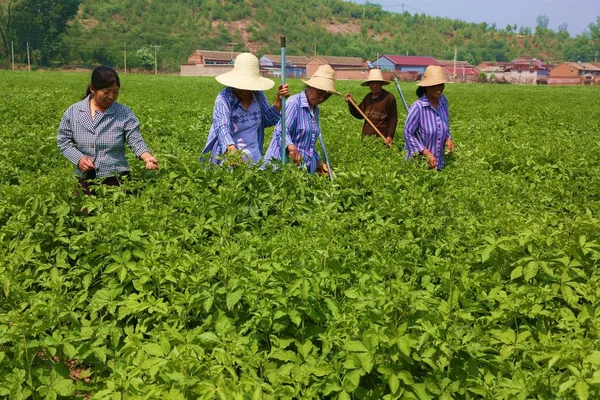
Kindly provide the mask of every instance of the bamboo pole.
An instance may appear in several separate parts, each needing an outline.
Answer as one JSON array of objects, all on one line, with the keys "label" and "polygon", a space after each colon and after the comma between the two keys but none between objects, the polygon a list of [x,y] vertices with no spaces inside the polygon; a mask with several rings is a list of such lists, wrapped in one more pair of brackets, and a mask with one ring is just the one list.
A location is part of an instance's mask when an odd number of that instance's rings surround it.
[{"label": "bamboo pole", "polygon": [[[285,96],[281,96],[281,138],[280,144],[281,148],[281,163],[284,164],[286,163],[286,115],[285,109],[286,105],[286,100]],[[281,84],[285,86],[286,78],[286,39],[285,35],[280,37],[281,45]]]},{"label": "bamboo pole", "polygon": [[361,115],[364,119],[376,132],[384,141],[388,147],[392,147],[393,146],[389,143],[388,143],[386,138],[370,120],[358,106],[350,96],[349,101]]}]

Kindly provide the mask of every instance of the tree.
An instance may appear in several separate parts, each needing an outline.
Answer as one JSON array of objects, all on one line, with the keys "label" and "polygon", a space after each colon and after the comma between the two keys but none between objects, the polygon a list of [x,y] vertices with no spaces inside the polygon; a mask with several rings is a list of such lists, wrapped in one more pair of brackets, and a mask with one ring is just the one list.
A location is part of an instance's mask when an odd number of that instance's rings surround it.
[{"label": "tree", "polygon": [[18,0],[13,4],[14,28],[22,50],[25,46],[26,42],[32,47],[40,51],[42,64],[46,64],[58,49],[61,43],[61,39],[60,35],[66,31],[68,21],[76,15],[81,0]]},{"label": "tree", "polygon": [[536,26],[544,29],[547,30],[549,26],[549,17],[546,15],[539,15],[536,19],[537,24]]},{"label": "tree", "polygon": [[568,31],[568,23],[564,22],[558,26],[558,38],[561,40],[566,40],[570,38],[570,35]]},{"label": "tree", "polygon": [[592,48],[594,52],[599,52],[600,50],[600,16],[598,16],[595,23],[590,23],[588,26],[589,33],[591,41]]},{"label": "tree", "polygon": [[146,47],[143,47],[145,48],[138,49],[136,53],[136,54],[139,59],[139,64],[143,67],[147,69],[152,69],[154,65],[154,58],[151,51]]},{"label": "tree", "polygon": [[12,23],[12,16],[14,9],[14,0],[9,0],[4,3],[0,2],[0,36],[2,40],[3,52],[4,56],[8,58],[9,52],[9,43],[13,37],[14,33]]}]

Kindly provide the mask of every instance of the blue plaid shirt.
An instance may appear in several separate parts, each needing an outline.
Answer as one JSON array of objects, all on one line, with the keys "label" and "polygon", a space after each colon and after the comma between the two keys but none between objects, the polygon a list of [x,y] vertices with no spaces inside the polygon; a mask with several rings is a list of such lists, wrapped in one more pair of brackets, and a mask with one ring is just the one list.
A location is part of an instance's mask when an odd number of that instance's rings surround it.
[{"label": "blue plaid shirt", "polygon": [[137,158],[149,150],[139,131],[139,122],[135,115],[128,107],[115,102],[103,112],[96,111],[94,119],[91,118],[90,105],[90,96],[68,108],[60,123],[57,136],[57,141],[60,151],[69,161],[75,165],[75,175],[80,176],[86,176],[78,167],[79,160],[84,156],[93,158],[96,169],[96,177],[101,178],[117,175],[130,170],[125,155],[125,143],[129,146]]}]

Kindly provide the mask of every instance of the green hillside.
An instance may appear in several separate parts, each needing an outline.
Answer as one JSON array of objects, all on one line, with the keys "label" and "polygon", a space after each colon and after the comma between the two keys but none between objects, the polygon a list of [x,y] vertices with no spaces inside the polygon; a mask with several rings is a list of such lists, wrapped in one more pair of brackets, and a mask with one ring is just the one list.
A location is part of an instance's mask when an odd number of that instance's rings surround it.
[{"label": "green hillside", "polygon": [[[576,38],[571,38],[565,28],[555,32],[547,28],[547,19],[534,30],[513,25],[502,28],[484,23],[479,24],[418,14],[385,12],[380,6],[372,4],[363,5],[339,0],[274,1],[262,0],[175,0],[163,1],[141,0],[106,0],[101,2],[82,0],[75,18],[70,21],[61,46],[52,49],[52,54],[33,53],[36,62],[78,65],[110,64],[122,68],[126,48],[128,68],[150,67],[153,62],[155,45],[160,69],[164,71],[177,71],[180,65],[196,49],[230,50],[228,43],[236,43],[234,51],[279,52],[279,35],[288,36],[288,53],[298,55],[326,54],[331,55],[357,56],[372,60],[379,54],[389,53],[433,56],[440,59],[452,59],[456,46],[459,59],[477,63],[483,60],[508,61],[523,54],[552,61],[590,59],[595,51],[589,32]],[[25,49],[25,34],[20,35],[17,45],[17,58],[24,59]],[[36,2],[33,0],[0,0],[0,7],[21,2]],[[4,65],[9,55],[9,49],[5,45]],[[51,3],[58,0],[37,0],[43,3]]]}]

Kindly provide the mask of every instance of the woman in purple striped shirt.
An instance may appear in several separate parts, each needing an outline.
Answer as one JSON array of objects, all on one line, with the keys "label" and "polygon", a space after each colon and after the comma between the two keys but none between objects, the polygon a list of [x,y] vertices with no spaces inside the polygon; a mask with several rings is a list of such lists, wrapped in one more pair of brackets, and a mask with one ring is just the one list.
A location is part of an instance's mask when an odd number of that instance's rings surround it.
[{"label": "woman in purple striped shirt", "polygon": [[[340,95],[334,88],[335,72],[329,65],[322,65],[318,69],[308,81],[303,81],[306,85],[306,89],[300,93],[290,97],[286,104],[285,112],[286,136],[286,149],[289,156],[295,163],[305,166],[310,173],[328,174],[327,164],[322,162],[316,149],[316,143],[321,133],[318,105],[324,102],[334,93]],[[265,155],[265,161],[281,158],[281,141],[282,127],[280,121],[275,128],[272,138]]]},{"label": "woman in purple striped shirt", "polygon": [[[258,59],[250,53],[241,53],[236,57],[233,70],[215,77],[217,81],[227,86],[217,95],[213,112],[213,119],[208,138],[202,153],[210,153],[210,161],[220,165],[224,153],[233,153],[240,151],[243,159],[255,163],[261,161],[264,139],[264,131],[265,127],[273,126],[280,120],[281,96],[289,96],[288,85],[280,85],[274,104],[271,107],[263,91],[272,88],[275,83],[271,80],[260,76]],[[205,160],[203,155],[200,160]]]},{"label": "woman in purple striped shirt", "polygon": [[428,66],[425,71],[416,91],[418,99],[410,108],[405,124],[404,134],[405,138],[405,148],[408,152],[406,159],[412,158],[415,154],[422,154],[427,157],[430,168],[439,170],[445,166],[444,152],[446,148],[450,153],[455,149],[450,134],[448,104],[446,97],[442,94],[446,83],[445,73],[442,67],[436,66]]}]

